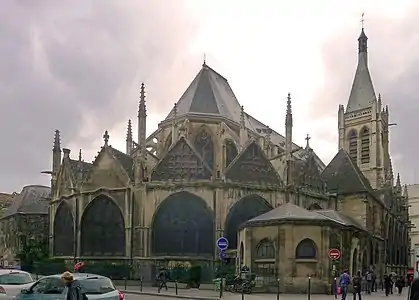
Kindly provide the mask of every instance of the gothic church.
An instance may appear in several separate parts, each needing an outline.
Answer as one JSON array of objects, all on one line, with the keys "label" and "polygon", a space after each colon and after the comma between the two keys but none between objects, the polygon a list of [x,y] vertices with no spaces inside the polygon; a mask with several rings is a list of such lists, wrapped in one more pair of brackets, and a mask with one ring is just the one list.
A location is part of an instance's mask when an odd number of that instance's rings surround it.
[{"label": "gothic church", "polygon": [[[136,139],[129,120],[124,153],[109,145],[110,136],[106,130],[102,148],[92,163],[84,162],[81,156],[73,160],[69,149],[61,148],[59,130],[55,132],[52,168],[52,202],[50,206],[50,251],[52,256],[70,259],[126,261],[145,270],[158,263],[165,264],[169,261],[186,261],[209,265],[219,262],[216,239],[224,235],[229,241],[228,252],[238,266],[247,265],[268,285],[279,278],[284,291],[295,291],[310,276],[321,286],[330,283],[333,270],[347,268],[352,272],[373,268],[377,274],[404,270],[408,262],[409,245],[406,189],[401,184],[399,175],[394,178],[389,150],[389,110],[373,87],[367,61],[367,38],[363,29],[358,40],[358,64],[347,106],[338,105],[339,150],[327,167],[307,142],[304,148],[293,143],[293,122],[291,94],[287,98],[285,137],[255,118],[240,105],[226,79],[204,63],[201,69],[174,107],[151,135],[146,137],[146,105],[145,86],[141,86]],[[327,257],[330,248],[338,248],[343,255],[334,263]]]}]

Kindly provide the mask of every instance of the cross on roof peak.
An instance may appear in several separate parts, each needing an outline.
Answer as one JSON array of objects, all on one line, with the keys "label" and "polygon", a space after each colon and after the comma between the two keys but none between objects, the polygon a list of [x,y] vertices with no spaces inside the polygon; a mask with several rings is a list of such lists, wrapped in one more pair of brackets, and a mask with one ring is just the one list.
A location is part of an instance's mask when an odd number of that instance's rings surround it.
[{"label": "cross on roof peak", "polygon": [[103,136],[104,142],[105,142],[105,146],[107,146],[108,145],[109,137],[108,131],[106,130]]},{"label": "cross on roof peak", "polygon": [[309,134],[307,134],[305,138],[306,142],[306,148],[310,148],[309,143],[309,141],[311,138]]}]

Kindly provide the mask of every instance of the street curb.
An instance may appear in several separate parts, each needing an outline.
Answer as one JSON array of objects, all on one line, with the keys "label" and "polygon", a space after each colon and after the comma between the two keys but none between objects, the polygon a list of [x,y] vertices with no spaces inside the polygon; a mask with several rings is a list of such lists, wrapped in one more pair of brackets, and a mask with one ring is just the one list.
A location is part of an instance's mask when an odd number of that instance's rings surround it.
[{"label": "street curb", "polygon": [[181,295],[161,293],[147,292],[133,291],[125,290],[121,290],[122,293],[129,294],[142,295],[155,296],[166,297],[170,298],[187,299],[207,300],[219,300],[222,298],[216,297],[194,296],[195,295]]}]

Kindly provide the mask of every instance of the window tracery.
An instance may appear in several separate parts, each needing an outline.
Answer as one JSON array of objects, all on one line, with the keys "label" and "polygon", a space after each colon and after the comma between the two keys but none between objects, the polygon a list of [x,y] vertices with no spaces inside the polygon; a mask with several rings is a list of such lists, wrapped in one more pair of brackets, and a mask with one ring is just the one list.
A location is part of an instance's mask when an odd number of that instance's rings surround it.
[{"label": "window tracery", "polygon": [[199,131],[199,132],[195,138],[194,144],[195,148],[200,155],[204,162],[209,166],[212,171],[214,167],[214,147],[212,139],[210,133],[204,128]]}]

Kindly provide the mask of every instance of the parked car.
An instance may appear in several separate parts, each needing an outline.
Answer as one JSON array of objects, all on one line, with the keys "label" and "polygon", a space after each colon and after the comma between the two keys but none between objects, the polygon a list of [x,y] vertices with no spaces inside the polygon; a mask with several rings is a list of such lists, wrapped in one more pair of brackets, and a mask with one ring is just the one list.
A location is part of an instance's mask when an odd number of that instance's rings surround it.
[{"label": "parked car", "polygon": [[[95,300],[99,299],[108,300],[124,300],[124,294],[116,289],[112,281],[107,277],[95,274],[81,273],[74,273],[74,281],[81,287],[81,291],[86,294],[89,300]],[[21,290],[21,291],[16,297],[17,300],[66,300],[67,289],[61,278],[61,274],[56,275],[46,276],[32,284],[29,288]]]},{"label": "parked car", "polygon": [[31,274],[24,271],[12,269],[0,269],[0,299],[11,299],[18,294],[19,294],[22,289],[26,289],[30,287],[34,283],[34,279],[33,279]]}]

